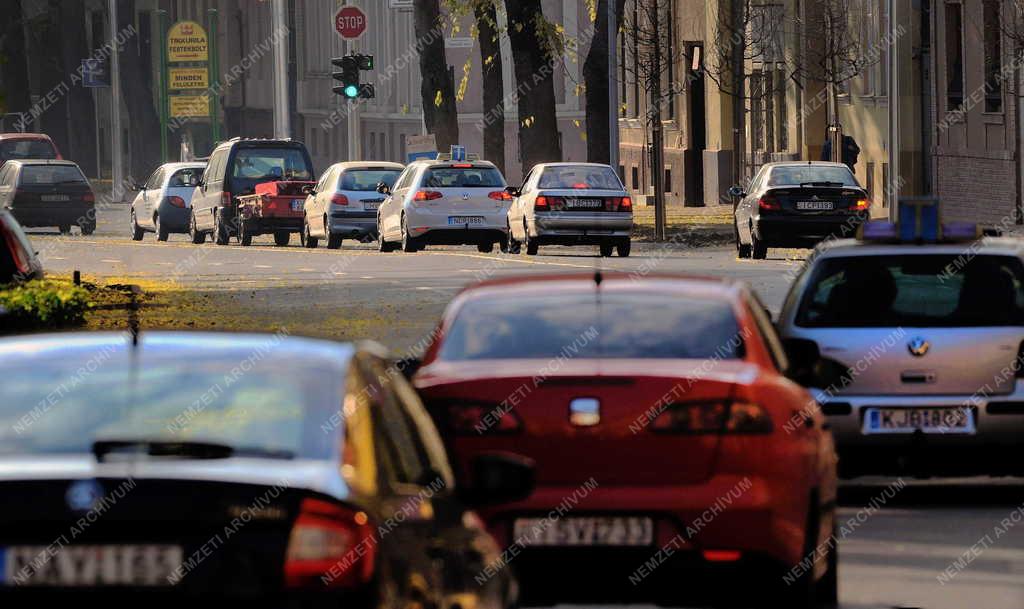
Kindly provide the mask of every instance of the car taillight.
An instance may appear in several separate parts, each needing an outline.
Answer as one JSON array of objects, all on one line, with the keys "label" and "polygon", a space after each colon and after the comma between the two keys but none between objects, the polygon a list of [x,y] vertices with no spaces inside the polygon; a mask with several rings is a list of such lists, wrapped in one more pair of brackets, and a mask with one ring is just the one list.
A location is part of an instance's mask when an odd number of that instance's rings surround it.
[{"label": "car taillight", "polygon": [[343,206],[349,206],[349,201],[346,195],[340,194],[334,194],[331,199],[331,203],[336,205]]},{"label": "car taillight", "polygon": [[544,196],[538,196],[535,200],[535,204],[534,209],[537,211],[547,211],[551,209],[552,198]]},{"label": "car taillight", "polygon": [[2,221],[0,221],[0,230],[2,230],[6,244],[19,274],[25,275],[29,273],[31,269],[29,260],[27,254],[20,245],[17,239],[8,226]]},{"label": "car taillight", "polygon": [[376,541],[374,530],[365,512],[355,510],[327,501],[308,498],[302,501],[299,514],[294,523],[289,537],[284,566],[284,577],[287,587],[305,587],[309,586],[348,587],[366,583],[372,578],[375,563]]},{"label": "car taillight", "polygon": [[605,211],[617,212],[631,211],[631,199],[628,197],[605,198]]},{"label": "car taillight", "polygon": [[583,183],[576,183],[571,187],[574,189],[588,189],[590,188],[589,184]]},{"label": "car taillight", "polygon": [[770,197],[762,197],[758,203],[759,209],[765,211],[775,211],[781,209],[781,205],[774,199]]},{"label": "car taillight", "polygon": [[453,404],[448,407],[449,419],[452,430],[457,435],[507,434],[519,432],[522,428],[521,420],[511,407],[501,404],[480,405],[468,404]]},{"label": "car taillight", "polygon": [[619,205],[619,211],[632,211],[632,202],[631,197],[626,196],[621,198]]},{"label": "car taillight", "polygon": [[860,199],[856,201],[856,202],[853,208],[855,212],[856,211],[868,211],[870,207],[870,201],[867,199]]},{"label": "car taillight", "polygon": [[95,202],[95,198],[94,193],[90,192],[85,193],[82,197],[83,202],[91,203]]},{"label": "car taillight", "polygon": [[668,405],[665,409],[651,424],[652,431],[666,433],[682,433],[697,434],[714,433],[737,434],[753,434],[770,433],[773,428],[771,420],[764,408],[756,404],[740,402],[709,402],[705,403],[684,403]]},{"label": "car taillight", "polygon": [[1015,372],[1015,377],[1019,379],[1024,377],[1024,342],[1023,340],[1019,346],[1017,356],[1013,368]]},{"label": "car taillight", "polygon": [[497,191],[489,193],[488,198],[499,201],[511,201],[513,198],[511,194],[506,191]]},{"label": "car taillight", "polygon": [[229,209],[232,205],[232,196],[230,192],[222,192],[222,206]]},{"label": "car taillight", "polygon": [[443,197],[443,193],[435,191],[429,191],[421,190],[416,192],[413,198],[414,201],[426,201],[439,199]]},{"label": "car taillight", "polygon": [[178,196],[170,196],[166,198],[170,205],[179,208],[185,208],[186,204],[183,198]]}]

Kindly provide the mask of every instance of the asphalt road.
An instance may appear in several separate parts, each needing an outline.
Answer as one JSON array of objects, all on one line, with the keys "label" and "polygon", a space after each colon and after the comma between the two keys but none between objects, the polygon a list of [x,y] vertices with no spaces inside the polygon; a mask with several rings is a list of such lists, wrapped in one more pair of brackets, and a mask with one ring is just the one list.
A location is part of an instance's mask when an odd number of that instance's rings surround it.
[{"label": "asphalt road", "polygon": [[[807,251],[771,251],[767,261],[739,261],[730,248],[666,248],[652,244],[638,244],[630,258],[597,258],[595,248],[544,248],[537,257],[477,253],[475,248],[439,247],[415,254],[379,254],[371,246],[347,244],[339,251],[301,249],[295,239],[291,247],[275,248],[266,236],[251,248],[190,245],[184,235],[172,235],[170,243],[157,243],[150,233],[142,244],[128,241],[124,209],[102,211],[97,234],[88,237],[35,233],[30,235],[49,272],[63,273],[78,269],[88,276],[151,279],[174,282],[184,290],[252,290],[253,307],[295,315],[311,315],[322,307],[338,307],[357,315],[363,309],[383,314],[395,329],[377,338],[396,349],[413,343],[436,318],[448,300],[462,286],[484,278],[518,274],[592,271],[596,268],[640,273],[679,272],[730,277],[750,282],[770,309],[777,310]],[[937,609],[1019,609],[1024,606],[1024,489],[1022,481],[976,479],[957,481],[910,481],[891,498],[878,504],[891,480],[861,481],[844,486],[839,518],[849,532],[841,536],[840,597],[843,608],[910,607]]]}]

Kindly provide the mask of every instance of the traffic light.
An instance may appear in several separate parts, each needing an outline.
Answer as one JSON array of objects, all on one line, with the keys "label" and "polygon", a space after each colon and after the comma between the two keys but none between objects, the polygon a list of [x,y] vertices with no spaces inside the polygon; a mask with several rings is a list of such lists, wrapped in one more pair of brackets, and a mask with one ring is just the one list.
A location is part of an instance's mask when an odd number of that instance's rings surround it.
[{"label": "traffic light", "polygon": [[332,87],[333,92],[350,100],[361,99],[371,99],[375,97],[375,87],[370,84],[361,84],[360,72],[374,69],[374,57],[370,55],[352,54],[343,57],[331,58],[332,65],[341,70],[332,73],[333,80],[341,81],[341,85]]}]

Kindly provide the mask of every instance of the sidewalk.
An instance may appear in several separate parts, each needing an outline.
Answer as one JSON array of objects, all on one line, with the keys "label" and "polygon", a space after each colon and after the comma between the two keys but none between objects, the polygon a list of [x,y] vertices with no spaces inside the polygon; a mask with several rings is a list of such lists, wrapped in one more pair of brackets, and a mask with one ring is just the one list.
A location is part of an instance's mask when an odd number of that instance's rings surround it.
[{"label": "sidewalk", "polygon": [[[734,239],[732,205],[715,205],[714,206],[696,207],[669,206],[666,211],[667,236],[670,241],[693,247],[724,245],[732,243]],[[634,208],[634,238],[640,241],[652,241],[655,218],[654,208],[644,206]]]}]

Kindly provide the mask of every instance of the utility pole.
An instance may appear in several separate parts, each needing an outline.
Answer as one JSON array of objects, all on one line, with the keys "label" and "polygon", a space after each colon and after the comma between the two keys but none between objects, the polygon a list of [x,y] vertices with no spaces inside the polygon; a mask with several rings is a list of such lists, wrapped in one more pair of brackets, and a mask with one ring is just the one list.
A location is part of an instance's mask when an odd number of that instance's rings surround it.
[{"label": "utility pole", "polygon": [[110,26],[111,66],[112,160],[112,187],[111,198],[112,202],[121,202],[123,197],[124,183],[124,173],[122,147],[121,101],[122,101],[119,58],[120,51],[117,41],[118,16],[117,11],[117,0],[108,0]]},{"label": "utility pole", "polygon": [[744,46],[746,38],[746,29],[744,25],[744,0],[732,0],[730,19],[732,24],[730,40],[731,47],[732,83],[733,170],[733,182],[737,185],[742,185],[745,148],[745,105],[744,101],[745,89],[745,59]]},{"label": "utility pole", "polygon": [[[360,160],[361,143],[360,112],[361,100],[358,99],[348,100],[346,123],[347,131],[347,161],[353,161]],[[346,40],[345,47],[346,54],[350,54],[354,51],[355,43]]]},{"label": "utility pole", "polygon": [[282,139],[291,137],[289,109],[287,60],[288,48],[288,36],[284,34],[287,26],[285,0],[272,0],[272,25],[275,39],[274,56],[274,134],[276,138]]},{"label": "utility pole", "polygon": [[889,205],[888,212],[890,221],[895,222],[898,216],[899,189],[901,184],[899,154],[900,149],[899,110],[900,95],[899,88],[899,28],[897,20],[896,0],[888,0],[888,17],[890,30],[889,73],[889,155],[889,183],[887,184]]},{"label": "utility pole", "polygon": [[[651,102],[652,142],[651,169],[655,200],[655,241],[663,241],[666,237],[666,216],[664,182],[664,161],[662,111],[661,113],[662,95],[661,81],[662,69],[662,50],[660,42],[661,30],[660,17],[662,0],[648,0],[654,4],[651,13],[651,31],[658,41],[653,47],[651,74]],[[672,27],[665,30],[672,31]]]},{"label": "utility pole", "polygon": [[[618,173],[620,164],[619,137],[619,105],[618,92],[620,84],[618,80],[618,58],[617,54],[618,46],[618,35],[619,25],[617,19],[616,0],[607,0],[607,17],[608,71],[609,75],[608,102],[609,114],[608,119],[609,127],[609,164]],[[621,176],[624,183],[625,176]]]}]

